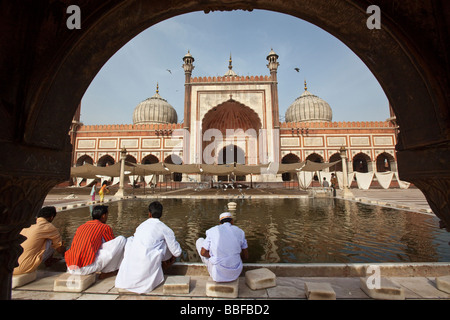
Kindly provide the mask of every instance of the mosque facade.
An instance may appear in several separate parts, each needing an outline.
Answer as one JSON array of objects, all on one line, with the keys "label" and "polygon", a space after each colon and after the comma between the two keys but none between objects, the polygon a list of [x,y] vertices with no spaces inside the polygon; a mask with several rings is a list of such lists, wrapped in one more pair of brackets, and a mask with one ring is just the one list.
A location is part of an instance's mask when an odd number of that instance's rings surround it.
[{"label": "mosque facade", "polygon": [[[305,90],[287,109],[284,122],[280,122],[278,99],[278,56],[272,49],[267,57],[268,75],[256,76],[240,76],[233,70],[231,56],[227,72],[223,76],[209,77],[193,77],[195,59],[189,52],[182,58],[185,78],[184,121],[178,124],[178,114],[167,100],[160,96],[158,87],[153,96],[140,103],[133,111],[133,124],[117,125],[82,125],[79,110],[74,119],[70,134],[73,146],[73,167],[88,163],[99,166],[112,165],[120,160],[121,150],[126,149],[126,161],[139,164],[149,164],[161,162],[177,164],[214,164],[239,163],[249,165],[273,163],[294,163],[308,160],[316,162],[333,162],[341,160],[340,149],[345,148],[348,160],[347,167],[349,172],[376,172],[397,171],[395,146],[397,142],[397,128],[393,114],[385,121],[333,122],[332,108],[327,102],[310,92],[305,81]],[[288,181],[295,178],[292,174],[253,177],[253,181]],[[342,171],[342,163],[336,163],[329,171]],[[187,182],[187,175],[180,175],[176,179]],[[249,177],[243,176],[238,179],[249,181]]]}]

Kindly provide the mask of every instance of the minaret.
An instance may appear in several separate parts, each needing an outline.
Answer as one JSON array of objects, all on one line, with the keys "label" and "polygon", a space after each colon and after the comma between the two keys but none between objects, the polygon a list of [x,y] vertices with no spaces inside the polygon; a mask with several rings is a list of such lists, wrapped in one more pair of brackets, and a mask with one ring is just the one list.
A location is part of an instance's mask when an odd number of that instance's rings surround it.
[{"label": "minaret", "polygon": [[183,61],[184,63],[182,66],[185,72],[185,91],[184,114],[184,128],[188,130],[190,130],[191,101],[191,83],[190,85],[191,80],[192,72],[195,68],[193,64],[195,60],[188,50],[188,53],[183,57]]},{"label": "minaret", "polygon": [[192,92],[191,84],[191,80],[192,72],[195,68],[193,64],[195,60],[188,50],[188,52],[183,58],[184,63],[182,66],[185,72],[185,88],[184,111],[184,125],[183,148],[183,163],[188,165],[190,154],[190,143],[189,139],[190,135],[191,117],[191,90]]},{"label": "minaret", "polygon": [[277,74],[277,70],[279,66],[278,60],[278,56],[272,49],[267,57],[268,62],[269,62],[267,66],[270,71],[272,84],[271,85],[272,110],[273,126],[275,129],[279,129],[279,107],[278,103]]},{"label": "minaret", "polygon": [[270,69],[271,87],[272,113],[273,128],[272,135],[272,161],[275,163],[279,163],[281,158],[280,141],[280,137],[279,130],[280,126],[279,121],[279,112],[278,91],[277,84],[278,86],[277,77],[277,70],[279,66],[278,60],[278,56],[272,49],[267,57],[268,63],[267,67]]}]

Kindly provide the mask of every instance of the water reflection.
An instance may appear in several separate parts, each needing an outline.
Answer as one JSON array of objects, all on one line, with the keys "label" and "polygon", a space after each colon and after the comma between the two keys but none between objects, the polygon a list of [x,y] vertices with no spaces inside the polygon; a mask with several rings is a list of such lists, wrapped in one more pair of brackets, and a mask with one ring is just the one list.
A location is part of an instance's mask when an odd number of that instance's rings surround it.
[{"label": "water reflection", "polygon": [[[394,262],[425,262],[450,261],[449,234],[438,228],[438,221],[436,217],[335,199],[253,199],[251,200],[239,200],[234,216],[236,225],[245,231],[249,247],[249,262],[264,263],[301,263]],[[164,206],[164,212],[161,220],[173,229],[184,253],[178,260],[186,262],[201,262],[195,247],[195,241],[200,237],[205,237],[205,231],[218,223],[219,214],[227,210],[227,200],[166,199],[161,201]],[[137,226],[147,218],[149,200],[129,200],[110,204],[109,224],[113,227],[115,235],[131,236]],[[90,211],[87,207],[58,214],[53,223],[61,230],[64,241],[69,245],[77,228],[90,218]]]}]

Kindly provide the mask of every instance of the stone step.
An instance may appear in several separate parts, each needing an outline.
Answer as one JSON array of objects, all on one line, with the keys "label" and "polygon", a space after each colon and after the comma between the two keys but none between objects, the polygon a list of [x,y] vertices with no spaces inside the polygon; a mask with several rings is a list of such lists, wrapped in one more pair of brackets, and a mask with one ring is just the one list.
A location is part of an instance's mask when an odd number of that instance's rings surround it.
[{"label": "stone step", "polygon": [[216,282],[210,277],[207,282],[206,285],[206,295],[210,297],[221,298],[237,298],[238,296],[239,279],[236,280],[231,282]]},{"label": "stone step", "polygon": [[36,280],[37,275],[37,271],[34,271],[34,272],[23,274],[17,275],[13,275],[12,280],[12,289],[23,286],[35,280]]},{"label": "stone step", "polygon": [[387,278],[381,277],[379,284],[373,284],[371,277],[361,277],[360,280],[360,288],[370,297],[374,299],[387,300],[404,300],[405,298],[404,289]]},{"label": "stone step", "polygon": [[168,276],[163,286],[163,293],[168,295],[173,294],[189,294],[190,288],[190,277],[188,276]]},{"label": "stone step", "polygon": [[248,287],[253,290],[264,289],[274,287],[276,286],[276,276],[273,272],[266,268],[261,268],[257,269],[251,270],[245,273],[245,280]]},{"label": "stone step", "polygon": [[305,282],[305,290],[306,296],[308,300],[336,300],[336,294],[329,283],[315,282]]},{"label": "stone step", "polygon": [[449,293],[450,293],[450,276],[443,276],[439,277],[436,277],[436,285],[438,289],[444,292]]},{"label": "stone step", "polygon": [[53,290],[60,292],[81,292],[85,290],[95,283],[97,279],[97,275],[95,273],[88,275],[73,275],[67,272],[62,274],[57,278],[56,278],[54,282],[54,286]]}]

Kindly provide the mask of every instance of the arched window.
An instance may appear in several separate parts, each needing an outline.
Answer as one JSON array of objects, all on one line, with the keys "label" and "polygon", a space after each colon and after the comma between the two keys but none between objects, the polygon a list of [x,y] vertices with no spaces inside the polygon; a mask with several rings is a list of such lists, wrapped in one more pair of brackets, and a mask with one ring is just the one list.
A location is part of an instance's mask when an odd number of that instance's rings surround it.
[{"label": "arched window", "polygon": [[[182,159],[178,156],[174,154],[165,158],[164,163],[171,164],[181,165],[182,163]],[[173,173],[173,181],[179,182],[182,181],[182,173],[174,172]]]},{"label": "arched window", "polygon": [[[283,157],[281,163],[283,164],[298,163],[301,161],[300,159],[297,155],[290,153]],[[294,174],[289,172],[282,174],[282,180],[285,181],[292,181],[294,178]]]},{"label": "arched window", "polygon": [[99,159],[97,163],[97,166],[102,167],[104,167],[112,165],[116,162],[115,161],[110,155],[105,155]]},{"label": "arched window", "polygon": [[147,165],[145,164],[151,164],[158,163],[159,161],[159,159],[155,156],[151,154],[148,155],[141,160],[141,164]]},{"label": "arched window", "polygon": [[370,161],[370,157],[367,155],[363,153],[357,153],[353,158],[353,171],[356,172],[365,173],[369,172],[368,168],[368,164]]},{"label": "arched window", "polygon": [[93,160],[90,156],[86,155],[83,155],[77,160],[76,165],[77,167],[85,164],[89,164],[93,165],[94,161]]},{"label": "arched window", "polygon": [[377,168],[377,172],[395,171],[395,161],[393,156],[385,152],[384,152],[379,155],[378,156],[376,162]]},{"label": "arched window", "polygon": [[343,171],[342,166],[342,161],[339,160],[341,160],[342,159],[339,153],[335,153],[330,157],[329,161],[330,163],[338,161],[341,161],[337,163],[335,165],[329,168],[329,171],[332,172]]},{"label": "arched window", "polygon": [[323,157],[316,153],[313,153],[309,155],[306,157],[306,161],[307,160],[318,163],[322,163],[324,162]]}]

